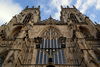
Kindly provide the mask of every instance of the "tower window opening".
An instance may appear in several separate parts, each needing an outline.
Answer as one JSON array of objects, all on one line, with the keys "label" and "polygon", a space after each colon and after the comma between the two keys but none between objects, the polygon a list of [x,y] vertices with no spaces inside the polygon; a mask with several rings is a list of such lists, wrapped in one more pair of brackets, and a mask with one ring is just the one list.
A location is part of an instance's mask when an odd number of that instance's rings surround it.
[{"label": "tower window opening", "polygon": [[79,22],[74,14],[70,14],[70,18],[72,21],[73,22],[78,23]]},{"label": "tower window opening", "polygon": [[23,21],[23,23],[27,23],[31,20],[32,16],[32,14],[30,13],[27,15],[26,15]]}]

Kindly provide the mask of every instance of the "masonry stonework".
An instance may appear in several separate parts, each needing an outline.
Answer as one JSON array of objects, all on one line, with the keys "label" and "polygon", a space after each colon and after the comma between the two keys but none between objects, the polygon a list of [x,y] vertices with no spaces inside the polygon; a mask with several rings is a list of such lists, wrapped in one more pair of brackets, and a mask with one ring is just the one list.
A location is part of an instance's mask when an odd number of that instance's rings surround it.
[{"label": "masonry stonework", "polygon": [[60,20],[52,19],[54,18],[50,17],[49,18],[45,20],[41,20],[40,13],[40,5],[38,8],[34,8],[34,7],[31,8],[27,7],[20,13],[12,18],[10,22],[1,26],[0,27],[0,67],[100,67],[100,24],[94,24],[88,17],[84,15],[77,9],[76,9],[74,5],[73,8],[67,7],[68,8],[63,8],[61,5],[61,12]]}]

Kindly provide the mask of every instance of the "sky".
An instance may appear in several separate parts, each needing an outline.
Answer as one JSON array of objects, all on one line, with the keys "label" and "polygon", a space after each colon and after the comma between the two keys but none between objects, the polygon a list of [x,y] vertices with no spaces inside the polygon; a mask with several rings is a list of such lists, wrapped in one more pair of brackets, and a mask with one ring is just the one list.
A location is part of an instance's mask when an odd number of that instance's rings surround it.
[{"label": "sky", "polygon": [[60,18],[61,5],[64,7],[68,7],[66,6],[72,7],[73,5],[76,6],[77,9],[81,11],[84,15],[89,16],[90,19],[94,22],[96,22],[100,24],[100,0],[0,0],[0,25],[7,23],[11,20],[12,17],[20,13],[27,5],[31,8],[32,6],[37,7],[40,5],[41,16],[41,20],[44,20],[51,16],[55,19],[59,20]]}]

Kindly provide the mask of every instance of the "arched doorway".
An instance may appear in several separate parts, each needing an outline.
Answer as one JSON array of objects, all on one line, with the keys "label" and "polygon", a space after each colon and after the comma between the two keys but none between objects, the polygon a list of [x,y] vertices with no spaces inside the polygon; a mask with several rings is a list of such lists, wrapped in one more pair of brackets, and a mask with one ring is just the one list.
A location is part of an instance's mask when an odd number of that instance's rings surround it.
[{"label": "arched doorway", "polygon": [[56,67],[53,65],[49,65],[46,67]]}]

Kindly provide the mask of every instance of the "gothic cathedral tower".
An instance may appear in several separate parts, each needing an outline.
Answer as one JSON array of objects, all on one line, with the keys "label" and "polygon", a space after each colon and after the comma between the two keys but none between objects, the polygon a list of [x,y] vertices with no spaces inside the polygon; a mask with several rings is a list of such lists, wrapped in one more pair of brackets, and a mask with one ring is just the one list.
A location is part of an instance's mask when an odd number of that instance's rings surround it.
[{"label": "gothic cathedral tower", "polygon": [[36,8],[32,7],[33,8],[29,8],[28,5],[22,12],[12,18],[10,22],[1,26],[0,27],[0,67],[100,67],[100,28],[100,24],[94,24],[88,17],[84,15],[78,10],[77,10],[74,5],[73,8],[68,7],[66,8],[61,7],[61,12],[60,21],[58,20],[56,20],[51,17],[47,19],[42,21],[40,15],[40,7]]}]

